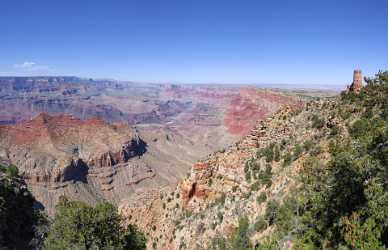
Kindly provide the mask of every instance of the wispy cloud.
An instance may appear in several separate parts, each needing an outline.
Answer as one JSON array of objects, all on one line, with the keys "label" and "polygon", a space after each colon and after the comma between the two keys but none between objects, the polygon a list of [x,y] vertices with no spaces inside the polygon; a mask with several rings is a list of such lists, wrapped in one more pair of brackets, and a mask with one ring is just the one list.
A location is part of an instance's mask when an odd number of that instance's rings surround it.
[{"label": "wispy cloud", "polygon": [[47,72],[50,70],[48,66],[46,65],[41,65],[34,62],[27,61],[20,64],[15,64],[14,63],[13,68],[19,71],[30,72],[28,73],[38,72],[42,72],[46,71]]}]

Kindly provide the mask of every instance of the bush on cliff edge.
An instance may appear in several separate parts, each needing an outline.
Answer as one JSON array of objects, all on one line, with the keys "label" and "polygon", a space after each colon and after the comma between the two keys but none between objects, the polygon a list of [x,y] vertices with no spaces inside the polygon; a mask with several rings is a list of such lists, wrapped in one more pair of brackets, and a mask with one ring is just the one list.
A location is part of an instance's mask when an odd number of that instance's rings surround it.
[{"label": "bush on cliff edge", "polygon": [[131,249],[135,250],[140,249],[146,249],[146,241],[144,235],[138,231],[136,227],[131,225],[126,229],[122,228],[121,223],[121,219],[115,206],[109,203],[101,203],[93,207],[79,201],[69,201],[66,197],[61,197],[59,202],[56,207],[56,213],[54,218],[47,238],[45,242],[45,249]]}]

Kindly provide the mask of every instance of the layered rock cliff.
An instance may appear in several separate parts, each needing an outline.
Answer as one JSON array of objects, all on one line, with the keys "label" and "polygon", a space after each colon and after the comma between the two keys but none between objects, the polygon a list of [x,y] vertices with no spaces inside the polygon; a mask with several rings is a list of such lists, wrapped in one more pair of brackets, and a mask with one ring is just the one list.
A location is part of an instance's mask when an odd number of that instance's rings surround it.
[{"label": "layered rock cliff", "polygon": [[137,164],[130,165],[128,161],[133,158],[142,156],[147,150],[147,145],[133,130],[126,126],[110,125],[101,120],[96,119],[83,121],[68,115],[53,116],[43,113],[33,119],[14,125],[8,125],[0,126],[0,157],[19,167],[20,174],[33,189],[41,190],[35,193],[37,199],[42,198],[41,202],[46,205],[47,200],[43,196],[58,189],[62,189],[70,185],[95,185],[97,190],[91,190],[91,195],[98,194],[99,190],[108,191],[113,189],[113,176],[122,168],[132,172],[137,171],[141,173],[137,177],[134,173],[126,181],[128,185],[133,182],[137,182],[144,178],[153,176],[153,170],[145,165],[141,166]]},{"label": "layered rock cliff", "polygon": [[[135,193],[170,185],[174,186],[187,172],[192,164],[202,157],[231,144],[248,133],[256,121],[264,119],[285,104],[294,107],[300,106],[302,102],[294,96],[272,91],[253,88],[228,86],[168,85],[124,83],[109,81],[98,81],[73,77],[2,77],[0,81],[0,103],[4,108],[0,110],[0,124],[9,124],[0,127],[0,158],[17,166],[37,197],[49,211],[53,211],[57,197],[62,194],[92,203],[105,199],[116,202],[127,199]],[[131,124],[132,128],[121,124]]]},{"label": "layered rock cliff", "polygon": [[[231,236],[235,231],[242,216],[246,217],[250,225],[250,240],[255,244],[260,242],[273,231],[274,227],[260,220],[264,217],[270,202],[282,203],[290,191],[298,185],[298,174],[308,156],[315,155],[323,162],[328,161],[328,139],[333,127],[339,128],[343,125],[331,112],[335,106],[335,102],[326,101],[324,102],[311,102],[297,109],[286,106],[271,117],[258,123],[243,139],[227,149],[213,153],[206,159],[194,164],[189,175],[179,183],[176,189],[158,191],[154,194],[148,193],[137,198],[138,203],[124,202],[119,207],[122,214],[126,217],[128,222],[137,223],[147,234],[150,240],[149,247],[160,249],[197,249],[210,248],[213,241],[217,241],[220,237],[224,240]],[[316,128],[315,114],[320,114],[322,123]]]}]

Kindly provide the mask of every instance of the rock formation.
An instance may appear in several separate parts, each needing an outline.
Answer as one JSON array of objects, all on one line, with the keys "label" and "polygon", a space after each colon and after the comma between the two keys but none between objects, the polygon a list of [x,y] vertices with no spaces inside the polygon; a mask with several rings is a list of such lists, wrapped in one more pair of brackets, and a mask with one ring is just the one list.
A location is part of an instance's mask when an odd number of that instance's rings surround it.
[{"label": "rock formation", "polygon": [[[235,209],[252,213],[260,212],[260,208],[254,204],[255,200],[251,203],[240,198],[251,191],[250,184],[245,180],[244,167],[247,160],[256,155],[257,147],[264,147],[272,142],[276,142],[281,138],[290,137],[295,131],[290,124],[286,124],[284,120],[291,116],[297,110],[287,106],[265,121],[259,121],[254,128],[243,139],[224,151],[219,151],[211,154],[208,158],[193,165],[190,175],[179,183],[175,191],[161,191],[160,197],[144,199],[138,198],[139,201],[135,207],[129,202],[122,202],[119,208],[122,214],[128,217],[131,223],[137,223],[144,231],[148,232],[151,240],[156,239],[150,235],[162,235],[162,240],[158,240],[158,249],[177,249],[183,241],[191,250],[198,246],[206,246],[210,238],[221,232],[227,235],[226,231],[232,231],[235,226],[237,215],[231,215],[225,211],[224,217],[228,217],[216,231],[208,229],[204,234],[196,234],[197,227],[207,228],[214,221],[213,217],[217,217],[217,211],[210,209],[216,202],[225,202],[225,193],[238,199],[233,205],[238,207],[231,208],[231,203],[225,204],[225,209]],[[180,231],[176,225],[177,220],[191,225]],[[283,189],[284,182],[287,178],[281,177],[285,179],[272,187],[276,189]],[[202,220],[197,216],[184,219],[186,213],[201,214]],[[152,221],[140,220],[145,217],[151,217]],[[156,225],[156,233],[151,230],[151,225]]]},{"label": "rock formation", "polygon": [[[123,201],[119,207],[122,215],[126,217],[128,222],[135,223],[147,234],[149,247],[153,245],[158,249],[178,249],[182,247],[189,249],[208,248],[212,239],[220,236],[228,238],[237,226],[238,220],[242,215],[247,216],[252,226],[258,218],[264,216],[266,205],[269,200],[281,202],[298,182],[296,177],[308,155],[315,154],[321,161],[327,161],[328,141],[323,139],[301,154],[295,155],[295,145],[304,145],[305,141],[315,141],[319,138],[325,138],[329,135],[331,127],[336,126],[341,127],[337,119],[330,116],[335,103],[312,102],[298,108],[287,106],[282,108],[271,117],[257,123],[244,138],[228,148],[214,153],[193,165],[190,174],[173,189],[160,190],[158,195],[152,196],[148,194],[140,195],[135,207],[130,201]],[[273,231],[273,227],[269,226],[265,230],[252,233],[251,242],[258,242]],[[322,114],[325,122],[321,129],[311,129],[312,117],[317,113]],[[277,147],[280,156],[267,160],[262,152],[271,147]],[[286,166],[287,154],[292,158]],[[257,197],[265,197],[262,201]],[[142,218],[151,218],[146,220]]]},{"label": "rock formation", "polygon": [[[277,92],[253,88],[230,86],[170,85],[142,84],[108,81],[99,81],[74,77],[0,77],[0,103],[3,107],[0,111],[0,124],[14,124],[21,121],[28,120],[43,112],[54,114],[68,113],[82,119],[88,119],[97,117],[108,122],[123,122],[131,125],[146,124],[161,124],[175,129],[188,136],[199,134],[211,134],[216,140],[203,138],[205,144],[211,146],[209,153],[233,142],[250,131],[256,120],[262,119],[273,113],[282,105],[298,105],[299,101],[293,96],[286,96]],[[225,128],[227,133],[217,133]]]},{"label": "rock formation", "polygon": [[[43,113],[31,120],[14,125],[6,125],[0,126],[0,156],[18,167],[21,175],[33,189],[38,186],[43,191],[60,189],[74,183],[81,183],[88,184],[88,177],[96,177],[96,185],[100,185],[103,191],[112,190],[113,177],[121,167],[126,168],[136,167],[128,165],[128,160],[145,154],[147,145],[141,138],[135,137],[133,131],[128,127],[110,125],[101,120],[96,119],[83,121],[77,118],[67,115],[53,116]],[[143,170],[147,175],[151,176],[149,167],[143,166]],[[127,183],[134,181],[128,178]],[[40,202],[45,203],[45,199]]]},{"label": "rock formation", "polygon": [[[269,90],[234,86],[170,85],[128,83],[112,81],[98,81],[73,77],[0,77],[0,124],[5,124],[0,129],[0,161],[4,160],[18,166],[21,174],[25,177],[35,195],[52,212],[57,197],[62,194],[91,203],[106,199],[117,203],[137,192],[168,185],[175,185],[198,159],[229,145],[247,134],[257,121],[264,119],[285,104],[294,107],[300,106],[302,102],[295,96]],[[194,195],[199,197],[210,194],[199,181]]]}]

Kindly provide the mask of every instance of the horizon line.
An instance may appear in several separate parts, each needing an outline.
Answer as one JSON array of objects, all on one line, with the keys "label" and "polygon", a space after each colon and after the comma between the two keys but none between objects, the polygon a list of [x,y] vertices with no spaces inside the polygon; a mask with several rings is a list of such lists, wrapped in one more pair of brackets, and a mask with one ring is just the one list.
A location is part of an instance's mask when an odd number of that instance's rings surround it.
[{"label": "horizon line", "polygon": [[89,77],[73,75],[63,75],[59,74],[57,75],[0,75],[0,78],[45,78],[56,77],[71,78],[71,77],[80,79],[81,80],[106,81],[110,81],[122,83],[127,83],[150,84],[163,84],[168,85],[166,84],[189,85],[247,85],[251,86],[264,85],[292,86],[299,86],[309,87],[307,86],[316,87],[338,87],[338,88],[347,86],[347,84],[331,83],[319,84],[321,83],[293,83],[287,82],[289,83],[279,82],[278,83],[272,82],[220,82],[214,81],[204,82],[206,81],[199,82],[179,81],[173,80],[175,81],[150,81],[142,80],[138,81],[130,80],[119,80],[114,78],[102,77]]}]

